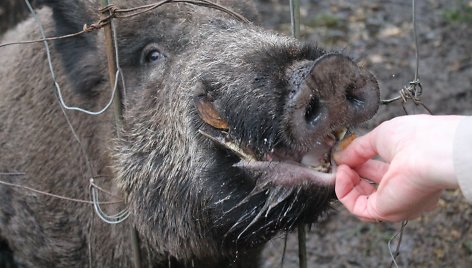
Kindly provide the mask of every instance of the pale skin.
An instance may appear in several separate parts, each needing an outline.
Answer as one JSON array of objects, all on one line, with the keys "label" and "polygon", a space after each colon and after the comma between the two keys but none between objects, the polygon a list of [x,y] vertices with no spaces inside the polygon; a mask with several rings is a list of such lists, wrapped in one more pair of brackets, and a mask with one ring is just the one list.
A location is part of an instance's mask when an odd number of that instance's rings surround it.
[{"label": "pale skin", "polygon": [[364,221],[390,221],[395,222],[412,219],[436,207],[442,190],[457,188],[458,184],[453,165],[453,153],[454,135],[462,116],[437,116],[415,115],[394,118],[381,124],[369,133],[354,140],[345,150],[335,153],[334,159],[339,165],[337,172],[335,188],[337,197],[351,213]]}]

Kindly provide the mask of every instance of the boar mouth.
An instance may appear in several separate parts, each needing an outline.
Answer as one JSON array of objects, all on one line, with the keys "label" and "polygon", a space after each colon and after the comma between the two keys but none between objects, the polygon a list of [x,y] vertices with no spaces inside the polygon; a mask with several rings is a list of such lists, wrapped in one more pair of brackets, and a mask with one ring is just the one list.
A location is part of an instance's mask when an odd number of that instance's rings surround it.
[{"label": "boar mouth", "polygon": [[237,144],[232,140],[226,132],[217,131],[207,132],[200,129],[200,133],[209,138],[216,143],[224,147],[239,157],[240,161],[233,165],[246,171],[253,174],[257,179],[258,184],[264,184],[269,182],[275,185],[288,186],[294,186],[306,184],[311,184],[328,187],[334,185],[336,170],[336,164],[333,158],[333,153],[337,148],[339,143],[346,135],[350,131],[344,128],[328,134],[321,141],[317,141],[311,148],[303,150],[295,150],[284,147],[274,148],[260,157],[256,157],[251,149]]},{"label": "boar mouth", "polygon": [[252,159],[254,160],[241,159],[235,166],[248,170],[259,175],[259,180],[267,180],[276,185],[290,186],[294,186],[306,184],[314,184],[318,186],[324,186],[328,187],[334,185],[336,170],[336,164],[333,158],[333,153],[336,149],[338,144],[346,135],[348,129],[344,129],[330,133],[307,150],[296,151],[285,148],[276,148],[265,154],[261,160]]}]

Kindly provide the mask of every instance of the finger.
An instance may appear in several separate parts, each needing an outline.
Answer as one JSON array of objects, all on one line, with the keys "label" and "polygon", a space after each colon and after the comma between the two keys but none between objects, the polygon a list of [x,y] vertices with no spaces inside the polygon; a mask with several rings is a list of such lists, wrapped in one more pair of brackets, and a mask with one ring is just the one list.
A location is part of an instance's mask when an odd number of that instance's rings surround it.
[{"label": "finger", "polygon": [[[374,219],[370,218],[358,217],[356,215],[356,219],[357,217],[360,221],[365,222],[381,222],[381,221]],[[344,208],[347,212],[352,213],[349,211],[345,208]]]},{"label": "finger", "polygon": [[339,164],[345,164],[354,167],[359,166],[368,160],[372,158],[378,154],[375,145],[375,136],[377,135],[375,131],[372,131],[367,134],[356,139],[344,150],[339,152],[335,152],[334,157],[335,161]]},{"label": "finger", "polygon": [[351,192],[360,181],[360,177],[349,167],[345,165],[340,165],[342,166],[339,166],[336,172],[335,189],[336,195],[339,200],[343,199],[347,194]]},{"label": "finger", "polygon": [[335,188],[338,190],[338,197],[344,197],[347,193],[351,191],[355,191],[363,195],[368,195],[377,190],[371,183],[364,179],[359,176],[356,172],[346,165],[342,165],[338,167],[336,178]]},{"label": "finger", "polygon": [[382,161],[376,160],[368,160],[368,161],[358,167],[354,169],[361,177],[366,178],[378,184],[385,175],[388,170],[390,165],[389,164]]},{"label": "finger", "polygon": [[375,187],[360,178],[356,172],[346,166],[340,166],[337,172],[336,182],[335,187],[335,191],[338,198],[343,205],[353,214],[364,220],[370,221],[371,218],[375,218],[367,211],[369,199],[370,195],[375,195],[376,191]]},{"label": "finger", "polygon": [[358,190],[357,191],[362,194],[365,195],[369,195],[376,191],[377,189],[375,184],[373,184],[369,181],[363,178],[361,178],[361,180],[357,186]]}]

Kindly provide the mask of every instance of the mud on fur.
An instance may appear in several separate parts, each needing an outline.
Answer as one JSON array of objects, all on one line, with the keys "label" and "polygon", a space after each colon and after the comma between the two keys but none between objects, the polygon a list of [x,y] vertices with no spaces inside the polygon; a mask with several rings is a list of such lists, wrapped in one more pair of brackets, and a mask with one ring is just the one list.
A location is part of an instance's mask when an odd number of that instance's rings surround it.
[{"label": "mud on fur", "polygon": [[[335,134],[371,118],[378,108],[379,90],[374,77],[346,56],[267,31],[251,23],[243,23],[222,12],[183,4],[171,4],[132,19],[116,21],[121,68],[126,82],[122,139],[116,140],[111,111],[97,117],[69,111],[68,114],[92,164],[95,174],[87,174],[86,161],[71,133],[54,94],[43,44],[0,48],[0,172],[25,172],[25,176],[1,176],[2,180],[72,197],[88,199],[88,179],[93,175],[100,185],[125,199],[131,213],[130,219],[118,225],[108,225],[93,217],[90,205],[67,202],[0,185],[0,254],[10,258],[0,258],[0,264],[22,267],[87,267],[91,261],[93,267],[131,267],[132,260],[129,231],[134,226],[138,232],[143,267],[257,267],[257,256],[263,244],[280,231],[288,231],[303,223],[313,223],[329,207],[334,197],[332,167],[316,170],[317,166],[325,164],[337,139]],[[71,39],[58,40],[52,43],[53,64],[67,102],[92,110],[103,106],[110,96],[102,32],[96,32]],[[93,1],[45,1],[38,13],[50,37],[81,31],[83,24],[99,20]],[[36,23],[30,18],[5,35],[2,42],[33,39],[39,36]],[[217,1],[255,21],[258,15],[250,1],[229,1]],[[145,0],[113,1],[118,6],[124,8],[147,4]],[[210,111],[211,120],[202,115],[196,100],[202,100]]]}]

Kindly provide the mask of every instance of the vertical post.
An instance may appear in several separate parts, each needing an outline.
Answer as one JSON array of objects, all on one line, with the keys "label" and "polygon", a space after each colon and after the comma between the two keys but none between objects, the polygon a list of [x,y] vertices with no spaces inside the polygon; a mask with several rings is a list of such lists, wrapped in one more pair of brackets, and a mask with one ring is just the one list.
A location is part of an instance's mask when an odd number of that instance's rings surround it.
[{"label": "vertical post", "polygon": [[298,237],[299,257],[299,267],[302,268],[307,268],[307,262],[306,239],[306,227],[303,223],[303,225],[298,226]]},{"label": "vertical post", "polygon": [[416,4],[415,0],[412,0],[412,15],[413,33],[415,45],[415,67],[414,82],[418,85],[418,89],[417,89],[415,84],[414,89],[414,96],[415,98],[419,98],[421,96],[422,92],[422,88],[420,83],[419,72],[419,47],[417,31],[416,12]]},{"label": "vertical post", "polygon": [[291,21],[292,34],[295,38],[299,39],[300,37],[300,20],[301,22],[300,15],[300,0],[290,0]]},{"label": "vertical post", "polygon": [[[120,132],[123,126],[122,99],[121,91],[117,88],[114,87],[118,78],[116,76],[118,68],[117,64],[117,60],[115,56],[116,49],[118,49],[114,47],[114,35],[112,25],[111,26],[112,20],[110,23],[104,26],[104,41],[107,59],[107,63],[109,79],[112,90],[116,91],[114,95],[113,103],[113,107],[115,124],[116,134],[119,139],[120,135]],[[136,230],[133,225],[130,225],[131,246],[132,250],[133,258],[133,264],[134,268],[141,268],[141,258],[140,251],[139,238]],[[101,0],[101,4],[104,8],[109,5],[109,0]],[[103,18],[109,14],[103,14],[103,13],[99,15]]]},{"label": "vertical post", "polygon": [[[117,66],[115,55],[115,51],[113,39],[113,30],[111,25],[112,21],[111,23],[104,26],[104,38],[107,61],[108,72],[110,83],[112,90],[115,90],[114,86],[116,82]],[[122,103],[121,98],[122,98],[120,90],[116,90],[113,101],[113,105],[115,124],[116,130],[119,138],[119,132],[122,126]],[[109,0],[101,0],[102,4],[104,7],[109,5]],[[106,14],[101,14],[102,18],[106,16]]]},{"label": "vertical post", "polygon": [[141,263],[140,244],[138,234],[136,229],[134,226],[130,225],[132,251],[133,255],[133,264],[134,268],[142,268]]},{"label": "vertical post", "polygon": [[[300,39],[300,25],[301,21],[300,16],[300,0],[290,0],[291,22],[292,33],[293,37]],[[298,236],[299,258],[299,268],[307,268],[307,257],[306,259],[307,254],[306,249],[306,229],[305,225],[298,226]]]}]

